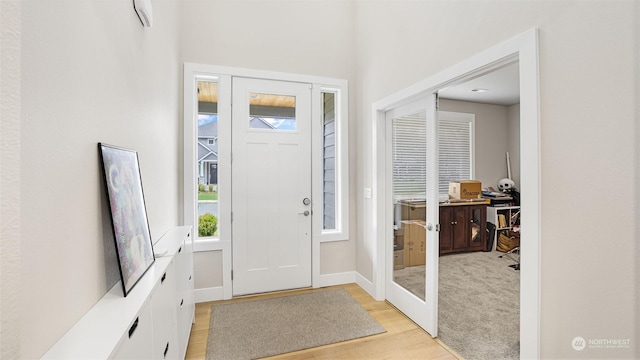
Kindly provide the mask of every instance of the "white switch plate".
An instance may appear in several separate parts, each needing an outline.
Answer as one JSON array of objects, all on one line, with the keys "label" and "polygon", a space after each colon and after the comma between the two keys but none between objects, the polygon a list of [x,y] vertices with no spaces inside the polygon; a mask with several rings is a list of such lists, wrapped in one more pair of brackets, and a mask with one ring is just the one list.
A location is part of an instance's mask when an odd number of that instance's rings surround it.
[{"label": "white switch plate", "polygon": [[368,199],[371,199],[372,197],[372,189],[370,188],[365,188],[364,191],[364,197]]}]

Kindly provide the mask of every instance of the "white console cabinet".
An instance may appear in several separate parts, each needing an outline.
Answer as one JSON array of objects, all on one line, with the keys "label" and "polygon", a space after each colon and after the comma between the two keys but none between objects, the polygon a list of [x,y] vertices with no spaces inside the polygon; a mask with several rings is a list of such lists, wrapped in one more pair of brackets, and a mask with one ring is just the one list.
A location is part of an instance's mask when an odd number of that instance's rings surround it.
[{"label": "white console cabinet", "polygon": [[170,229],[153,247],[157,257],[154,263],[125,298],[120,281],[44,355],[42,359],[184,359],[194,316],[195,308],[193,290],[193,264],[191,227],[182,226]]}]

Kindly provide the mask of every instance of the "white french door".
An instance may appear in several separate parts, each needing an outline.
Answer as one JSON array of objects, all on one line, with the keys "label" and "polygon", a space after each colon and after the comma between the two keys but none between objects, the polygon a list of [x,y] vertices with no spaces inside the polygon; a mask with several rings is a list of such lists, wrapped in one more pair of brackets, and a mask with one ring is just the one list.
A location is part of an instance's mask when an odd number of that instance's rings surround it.
[{"label": "white french door", "polygon": [[[433,337],[437,337],[439,240],[438,223],[439,219],[438,190],[436,99],[436,94],[428,94],[415,101],[389,110],[385,113],[386,133],[386,191],[387,197],[385,211],[386,232],[385,251],[386,272],[385,279],[386,299],[428,332]],[[406,215],[415,211],[418,215]],[[421,207],[425,211],[419,214]]]},{"label": "white french door", "polygon": [[235,77],[232,83],[232,227],[233,295],[250,294],[311,286],[311,88],[309,84]]}]

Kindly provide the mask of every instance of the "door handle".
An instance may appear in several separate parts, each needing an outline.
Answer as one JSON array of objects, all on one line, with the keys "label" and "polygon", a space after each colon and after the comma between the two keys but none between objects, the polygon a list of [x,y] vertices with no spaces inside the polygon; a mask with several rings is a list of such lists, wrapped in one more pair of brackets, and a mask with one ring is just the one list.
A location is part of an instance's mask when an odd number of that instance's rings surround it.
[{"label": "door handle", "polygon": [[309,216],[310,214],[311,213],[307,210],[306,210],[303,212],[298,214],[301,214],[305,216]]},{"label": "door handle", "polygon": [[311,201],[309,198],[304,198],[303,200],[303,204],[306,205],[310,205]]}]

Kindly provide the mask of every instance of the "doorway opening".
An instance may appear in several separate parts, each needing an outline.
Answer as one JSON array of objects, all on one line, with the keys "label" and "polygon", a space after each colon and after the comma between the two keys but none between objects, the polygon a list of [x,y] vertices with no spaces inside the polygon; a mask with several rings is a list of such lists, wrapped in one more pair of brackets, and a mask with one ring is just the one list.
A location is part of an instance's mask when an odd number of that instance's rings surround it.
[{"label": "doorway opening", "polygon": [[[426,233],[426,265],[432,264],[432,271],[427,270],[425,276],[425,301],[408,300],[417,298],[408,291],[400,291],[401,301],[390,299],[389,294],[394,291],[387,280],[393,276],[393,209],[390,193],[389,162],[385,161],[386,153],[381,143],[385,141],[388,125],[386,115],[388,111],[419,99],[425,99],[426,117],[428,138],[427,143],[437,144],[435,121],[437,114],[434,95],[449,87],[464,83],[515,62],[519,64],[520,115],[520,183],[522,211],[522,225],[521,247],[522,251],[521,262],[525,264],[520,273],[519,317],[520,341],[520,357],[539,358],[539,315],[540,233],[539,127],[537,29],[533,29],[493,47],[433,76],[374,103],[374,129],[373,140],[375,152],[373,191],[380,195],[374,205],[374,232],[377,239],[374,283],[376,287],[376,298],[389,300],[434,337],[438,336],[439,240],[442,225],[436,211],[430,212],[427,208]],[[427,176],[427,191],[437,188],[437,150],[427,150],[427,169],[431,168]],[[411,314],[430,312],[428,323]],[[427,206],[431,202],[427,193]]]},{"label": "doorway opening", "polygon": [[[481,213],[472,218],[480,219],[464,232],[461,224],[469,223],[463,211],[446,211],[447,207],[440,205],[440,230],[438,338],[463,357],[514,359],[520,358],[519,334],[520,312],[520,281],[519,260],[515,242],[520,238],[520,203],[519,199],[520,177],[520,116],[519,71],[518,60],[491,72],[461,84],[444,88],[439,91],[439,110],[473,114],[475,123],[472,140],[473,148],[471,160],[472,178],[481,182],[485,204],[472,206]],[[450,152],[457,152],[459,147],[448,144],[452,135],[439,136],[439,166],[441,179],[461,162],[447,158]],[[480,239],[481,248],[472,249],[465,247],[456,249],[456,244],[463,244],[471,239]],[[504,179],[510,179],[516,185],[504,190],[499,187],[507,183]],[[513,245],[512,254],[505,254],[506,247]],[[445,215],[450,213],[461,215],[461,219]]]}]

